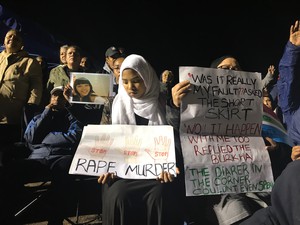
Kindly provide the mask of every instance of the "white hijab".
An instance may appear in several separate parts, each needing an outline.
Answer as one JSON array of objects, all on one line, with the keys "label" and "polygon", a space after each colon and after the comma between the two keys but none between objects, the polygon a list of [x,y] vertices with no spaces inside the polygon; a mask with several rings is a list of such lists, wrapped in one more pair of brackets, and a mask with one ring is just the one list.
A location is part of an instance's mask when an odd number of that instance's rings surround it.
[{"label": "white hijab", "polygon": [[[141,55],[132,54],[127,56],[121,65],[120,72],[119,85],[118,94],[115,96],[112,107],[112,124],[126,124],[135,125],[136,123],[135,117],[134,113],[144,118],[147,118],[149,121],[148,125],[159,125],[166,124],[165,116],[162,112],[160,103],[159,102],[160,85],[159,80],[156,73],[152,67]],[[146,89],[145,94],[139,99],[133,98],[128,95],[123,85],[122,80],[122,74],[124,70],[129,68],[135,70],[140,75],[144,82]]]}]

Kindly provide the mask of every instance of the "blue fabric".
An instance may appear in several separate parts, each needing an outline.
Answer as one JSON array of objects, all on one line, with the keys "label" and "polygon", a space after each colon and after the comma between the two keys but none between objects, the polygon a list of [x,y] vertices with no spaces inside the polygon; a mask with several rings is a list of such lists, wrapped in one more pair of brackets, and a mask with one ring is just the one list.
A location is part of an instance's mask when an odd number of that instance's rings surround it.
[{"label": "blue fabric", "polygon": [[81,137],[82,131],[82,124],[73,117],[66,109],[61,112],[54,112],[46,108],[42,113],[36,116],[32,119],[28,125],[24,135],[24,138],[28,144],[29,147],[32,152],[29,158],[34,159],[42,159],[40,158],[55,159],[64,155],[73,155],[77,147]]},{"label": "blue fabric", "polygon": [[300,124],[300,113],[299,109],[300,103],[300,87],[299,89],[300,81],[300,47],[295,46],[289,42],[288,42],[285,47],[283,55],[279,63],[279,80],[277,81],[278,95],[278,104],[282,110],[284,122],[287,125],[288,133],[293,140],[295,145],[300,144],[300,135],[298,131]]}]

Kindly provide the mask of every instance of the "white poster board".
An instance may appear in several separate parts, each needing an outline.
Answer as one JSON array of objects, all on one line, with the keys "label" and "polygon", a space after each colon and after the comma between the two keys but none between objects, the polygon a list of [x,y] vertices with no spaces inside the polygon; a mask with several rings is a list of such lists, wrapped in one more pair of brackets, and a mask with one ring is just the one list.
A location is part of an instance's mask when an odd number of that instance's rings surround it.
[{"label": "white poster board", "polygon": [[173,127],[168,125],[153,126],[121,125],[89,125],[84,127],[82,137],[72,162],[69,172],[71,174],[76,174],[98,176],[107,172],[114,173],[123,178],[140,179],[156,179],[162,171],[170,172],[176,176],[176,165]]},{"label": "white poster board", "polygon": [[190,93],[183,99],[181,107],[181,114],[180,135],[185,167],[186,196],[211,195],[225,193],[266,192],[271,190],[274,182],[271,168],[271,164],[268,153],[265,149],[265,145],[261,136],[262,122],[262,87],[260,73],[247,72],[228,70],[197,67],[180,67],[179,71],[180,81],[189,80],[192,84]]}]

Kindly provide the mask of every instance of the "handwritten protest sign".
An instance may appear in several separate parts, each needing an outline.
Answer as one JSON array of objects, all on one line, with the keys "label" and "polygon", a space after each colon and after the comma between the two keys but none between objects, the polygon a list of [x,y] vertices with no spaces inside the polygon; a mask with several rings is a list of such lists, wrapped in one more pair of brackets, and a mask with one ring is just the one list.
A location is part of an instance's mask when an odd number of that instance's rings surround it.
[{"label": "handwritten protest sign", "polygon": [[181,125],[195,133],[207,134],[210,135],[214,134],[219,135],[238,136],[242,135],[257,136],[261,135],[262,111],[262,86],[260,80],[259,73],[251,73],[239,71],[194,67],[180,67],[180,79],[190,80],[192,87],[192,93],[184,99],[181,109],[183,114],[181,114]]},{"label": "handwritten protest sign", "polygon": [[273,179],[270,160],[267,152],[264,147],[264,143],[262,137],[252,137],[242,136],[238,137],[218,136],[211,136],[191,135],[185,134],[183,137],[185,170],[186,176],[186,191],[188,196],[197,195],[206,195],[226,193],[259,192],[269,191],[273,185]]},{"label": "handwritten protest sign", "polygon": [[176,176],[176,169],[175,150],[173,128],[167,125],[153,126],[119,125],[89,125],[84,127],[82,137],[72,162],[69,172],[71,174],[76,174],[98,176],[107,172],[114,173],[123,178],[144,179],[152,179],[157,178],[162,171],[170,172]]},{"label": "handwritten protest sign", "polygon": [[268,153],[265,149],[265,145],[261,136],[262,124],[262,87],[260,74],[256,73],[208,68],[194,67],[180,67],[179,73],[180,77],[180,81],[184,80],[188,80],[192,83],[191,92],[182,100],[181,111],[180,136],[184,160],[185,170],[186,196],[209,195],[227,193],[260,192],[271,191],[274,182],[271,168],[271,164]]}]

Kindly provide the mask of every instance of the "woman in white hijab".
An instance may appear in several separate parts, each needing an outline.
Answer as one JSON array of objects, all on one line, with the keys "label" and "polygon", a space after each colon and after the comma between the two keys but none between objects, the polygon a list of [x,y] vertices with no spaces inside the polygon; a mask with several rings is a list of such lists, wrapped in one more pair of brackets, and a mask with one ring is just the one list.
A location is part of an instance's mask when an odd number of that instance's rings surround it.
[{"label": "woman in white hijab", "polygon": [[[98,183],[102,184],[102,225],[182,225],[183,221],[180,213],[178,200],[179,194],[177,190],[178,184],[170,173],[164,172],[156,179],[124,179],[117,177],[111,173],[104,174],[99,176]],[[126,57],[121,66],[120,72],[119,89],[113,103],[112,112],[112,124],[147,125],[162,125],[166,124],[164,112],[159,101],[160,84],[157,75],[149,63],[141,56],[133,54]]]},{"label": "woman in white hijab", "polygon": [[161,125],[166,124],[165,114],[159,101],[160,88],[160,84],[156,73],[150,64],[141,56],[133,54],[127,57],[122,63],[120,71],[120,83],[118,93],[113,102],[112,119],[112,124],[134,124],[138,125],[139,120],[135,119],[141,117],[148,120],[148,125]]}]

